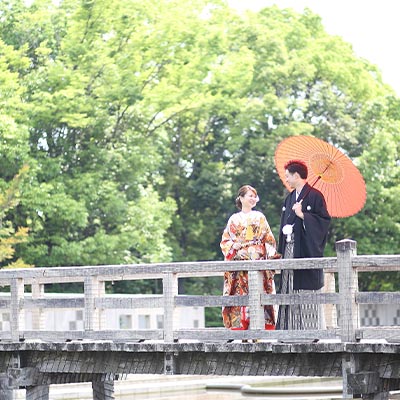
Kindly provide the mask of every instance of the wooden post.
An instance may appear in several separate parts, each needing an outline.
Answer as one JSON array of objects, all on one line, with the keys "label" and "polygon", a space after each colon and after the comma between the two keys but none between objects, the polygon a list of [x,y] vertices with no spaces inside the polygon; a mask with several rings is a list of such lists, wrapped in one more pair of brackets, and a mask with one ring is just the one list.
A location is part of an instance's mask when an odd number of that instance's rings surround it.
[{"label": "wooden post", "polygon": [[0,399],[5,400],[14,400],[13,389],[9,387],[9,376],[5,373],[1,373],[0,376]]},{"label": "wooden post", "polygon": [[[32,329],[37,331],[46,329],[45,328],[45,316],[42,308],[34,308],[32,311]],[[32,286],[32,300],[41,299],[44,297],[44,284],[38,283],[35,279],[31,286]]]},{"label": "wooden post", "polygon": [[[336,304],[325,304],[323,305],[326,327],[328,329],[335,329],[338,327],[337,316],[337,308]],[[335,274],[330,272],[324,272],[324,281],[325,283],[322,289],[322,293],[336,293],[335,280]]]},{"label": "wooden post", "polygon": [[[356,303],[355,298],[358,287],[357,271],[353,269],[351,259],[356,253],[356,242],[351,240],[346,239],[341,241],[336,242],[340,302],[339,323],[341,331],[341,338],[342,342],[356,342],[355,331],[358,326],[358,306]],[[342,359],[343,395],[343,399],[353,399],[353,391],[349,382],[349,377],[356,372],[357,364],[354,354],[343,354]]]},{"label": "wooden post", "polygon": [[[105,329],[106,325],[106,316],[105,309],[103,308],[99,309],[99,307],[97,310],[98,330]],[[104,298],[105,297],[106,289],[105,281],[102,281],[98,280],[97,283],[97,295],[100,299],[100,297]]]},{"label": "wooden post", "polygon": [[47,385],[40,385],[38,386],[27,386],[26,389],[26,400],[49,400],[49,386]]},{"label": "wooden post", "polygon": [[342,399],[353,399],[353,391],[349,381],[351,376],[355,373],[356,367],[356,362],[354,354],[347,353],[342,355],[342,376],[343,380],[342,382],[343,388]]},{"label": "wooden post", "polygon": [[100,310],[97,309],[95,303],[95,299],[104,293],[104,282],[98,280],[98,277],[90,276],[85,277],[84,286],[85,308],[84,310],[85,330],[99,330],[101,322],[101,315]]},{"label": "wooden post", "polygon": [[[175,316],[176,316],[175,303],[175,298],[178,294],[178,279],[176,273],[165,272],[167,273],[163,273],[163,285],[164,307],[164,341],[172,343],[174,340]],[[169,375],[173,375],[175,368],[175,363],[174,354],[167,351],[164,355],[164,374]]]},{"label": "wooden post", "polygon": [[175,298],[178,294],[178,283],[177,274],[168,272],[163,274],[163,286],[164,308],[164,340],[167,342],[173,342],[173,336],[175,321]]},{"label": "wooden post", "polygon": [[259,329],[265,329],[264,308],[261,304],[261,296],[263,292],[263,275],[262,271],[248,271],[249,295],[249,304],[250,326],[250,330]]},{"label": "wooden post", "polygon": [[11,289],[11,309],[10,318],[11,336],[12,340],[18,342],[20,338],[20,332],[25,329],[24,324],[24,311],[21,307],[21,303],[24,298],[24,282],[23,278],[15,278],[11,280],[10,291]]},{"label": "wooden post", "polygon": [[93,400],[113,400],[115,399],[114,394],[114,381],[94,381],[96,382],[92,382],[93,398]]},{"label": "wooden post", "polygon": [[356,330],[359,326],[359,315],[358,304],[356,304],[356,293],[358,290],[358,276],[357,271],[353,269],[351,260],[352,256],[356,255],[356,242],[351,240],[346,239],[336,242],[338,273],[340,300],[340,312],[339,318],[341,333],[341,338],[343,342],[356,342],[355,333]]},{"label": "wooden post", "polygon": [[84,307],[85,305],[84,314],[84,322],[85,320],[84,327],[85,331],[93,330],[94,326],[94,291],[93,278],[90,276],[85,277],[84,284],[84,300],[85,298]]}]

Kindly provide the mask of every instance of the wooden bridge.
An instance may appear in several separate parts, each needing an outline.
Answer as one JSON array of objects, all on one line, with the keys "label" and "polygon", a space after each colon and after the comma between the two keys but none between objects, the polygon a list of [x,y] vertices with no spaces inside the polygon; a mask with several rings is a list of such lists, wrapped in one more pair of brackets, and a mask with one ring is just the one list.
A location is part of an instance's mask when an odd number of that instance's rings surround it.
[{"label": "wooden bridge", "polygon": [[[92,382],[94,400],[114,399],[114,381],[131,374],[286,376],[338,377],[343,379],[343,398],[388,399],[390,391],[400,389],[400,330],[399,326],[361,327],[359,321],[359,304],[400,304],[400,293],[370,292],[361,293],[358,289],[358,274],[374,271],[400,271],[400,255],[357,256],[355,241],[345,240],[336,243],[337,257],[306,259],[233,262],[185,262],[179,263],[0,270],[0,284],[10,290],[0,296],[0,311],[10,311],[10,330],[0,332],[0,399],[11,400],[15,389],[25,388],[27,400],[49,400],[49,385],[65,383]],[[333,304],[338,310],[338,325],[325,330],[281,331],[264,331],[263,304],[294,304],[299,303]],[[335,274],[339,290],[311,295],[266,295],[262,293],[262,270],[304,269],[323,268],[326,274]],[[219,307],[245,304],[250,310],[250,329],[246,331],[233,331],[222,328],[178,329],[175,316],[178,307]],[[204,277],[221,276],[225,270],[249,270],[249,296],[200,296],[178,293],[178,279],[186,277]],[[105,330],[105,316],[106,309],[130,309],[144,307],[163,308],[164,329],[144,330]],[[43,319],[44,310],[53,308],[84,309],[84,329],[72,331],[45,331]],[[106,295],[106,282],[139,279],[162,279],[163,295],[126,296]],[[45,292],[45,284],[83,282],[84,294],[61,298]],[[25,329],[25,314],[29,311],[32,316],[32,330]]]}]

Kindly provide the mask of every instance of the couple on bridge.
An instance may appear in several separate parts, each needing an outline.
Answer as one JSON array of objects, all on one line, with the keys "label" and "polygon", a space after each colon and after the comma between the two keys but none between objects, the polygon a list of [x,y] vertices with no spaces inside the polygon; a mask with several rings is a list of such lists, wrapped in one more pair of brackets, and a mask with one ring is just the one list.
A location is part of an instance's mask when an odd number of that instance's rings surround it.
[{"label": "couple on bridge", "polygon": [[[308,170],[306,164],[298,160],[291,160],[285,164],[286,183],[294,190],[286,196],[282,209],[277,250],[276,241],[265,216],[262,212],[253,210],[259,200],[256,189],[249,185],[242,186],[234,203],[240,211],[230,217],[222,235],[220,246],[226,260],[259,260],[266,259],[322,257],[326,242],[331,218],[328,212],[323,194],[307,183]],[[277,313],[273,305],[264,306],[265,329],[325,329],[325,322],[322,304],[299,304],[297,305],[281,305]],[[322,290],[324,283],[324,274],[322,269],[311,269],[309,270],[283,270],[280,276],[278,293],[285,294],[308,291],[313,292]],[[248,271],[235,271],[224,273],[224,295],[248,295]],[[229,306],[222,309],[223,324],[227,328],[245,330],[249,328],[249,319],[247,307]],[[274,270],[264,271],[263,287],[266,294],[275,294]]]}]

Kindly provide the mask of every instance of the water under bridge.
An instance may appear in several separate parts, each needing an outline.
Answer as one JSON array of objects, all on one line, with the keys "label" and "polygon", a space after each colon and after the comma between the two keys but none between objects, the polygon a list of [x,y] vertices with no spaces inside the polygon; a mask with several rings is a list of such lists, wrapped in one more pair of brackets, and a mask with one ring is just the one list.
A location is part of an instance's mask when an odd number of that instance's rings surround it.
[{"label": "water under bridge", "polygon": [[[94,400],[114,400],[114,382],[130,374],[183,375],[339,377],[343,382],[343,398],[388,399],[391,391],[400,389],[400,326],[360,327],[359,304],[400,304],[400,292],[359,292],[358,274],[376,271],[400,271],[400,255],[356,255],[356,241],[343,240],[336,243],[337,256],[308,259],[231,262],[216,261],[126,265],[41,268],[0,270],[0,283],[7,291],[0,296],[0,311],[8,310],[10,314],[10,329],[0,331],[0,399],[12,400],[14,390],[24,388],[27,400],[49,400],[49,385],[83,382],[92,382]],[[263,304],[293,304],[318,303],[337,309],[337,323],[323,330],[264,330]],[[326,274],[336,279],[336,284],[328,290],[316,294],[267,295],[262,292],[262,270],[304,269],[323,268]],[[204,328],[182,329],[176,325],[177,308],[194,307],[219,307],[232,305],[249,306],[250,326],[248,330],[237,331],[220,328]],[[221,296],[180,294],[178,288],[179,278],[222,276],[225,270],[234,271],[249,270],[249,296]],[[163,308],[163,327],[159,329],[105,329],[105,310],[141,308]],[[44,309],[83,309],[84,330],[45,331],[43,320]],[[162,295],[106,295],[106,283],[125,280],[131,281],[157,279],[162,281]],[[80,281],[83,285],[83,295],[59,297],[45,291],[48,284],[62,284]],[[27,312],[32,315],[32,327],[29,331],[25,326]]]}]

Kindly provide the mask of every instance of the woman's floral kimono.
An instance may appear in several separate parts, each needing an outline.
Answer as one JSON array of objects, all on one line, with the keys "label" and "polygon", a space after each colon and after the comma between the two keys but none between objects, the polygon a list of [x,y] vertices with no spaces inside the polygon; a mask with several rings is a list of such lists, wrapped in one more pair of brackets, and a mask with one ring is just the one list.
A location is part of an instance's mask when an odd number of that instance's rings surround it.
[{"label": "woman's floral kimono", "polygon": [[[269,258],[275,254],[276,243],[273,235],[266,218],[263,213],[253,210],[247,213],[241,212],[233,214],[229,219],[226,227],[223,233],[220,245],[226,261],[239,260],[260,260]],[[248,295],[248,271],[237,271],[235,272],[225,272],[224,277],[224,284],[223,295]],[[226,328],[237,329],[248,329],[249,324],[249,320],[247,307],[235,306],[229,306],[222,309],[223,324]],[[275,329],[275,311],[272,305],[264,305],[265,329]],[[273,278],[274,274],[272,270],[264,271],[263,285],[265,294],[271,294],[275,293],[275,287]],[[235,242],[240,242],[242,246],[238,251],[232,247]]]}]

